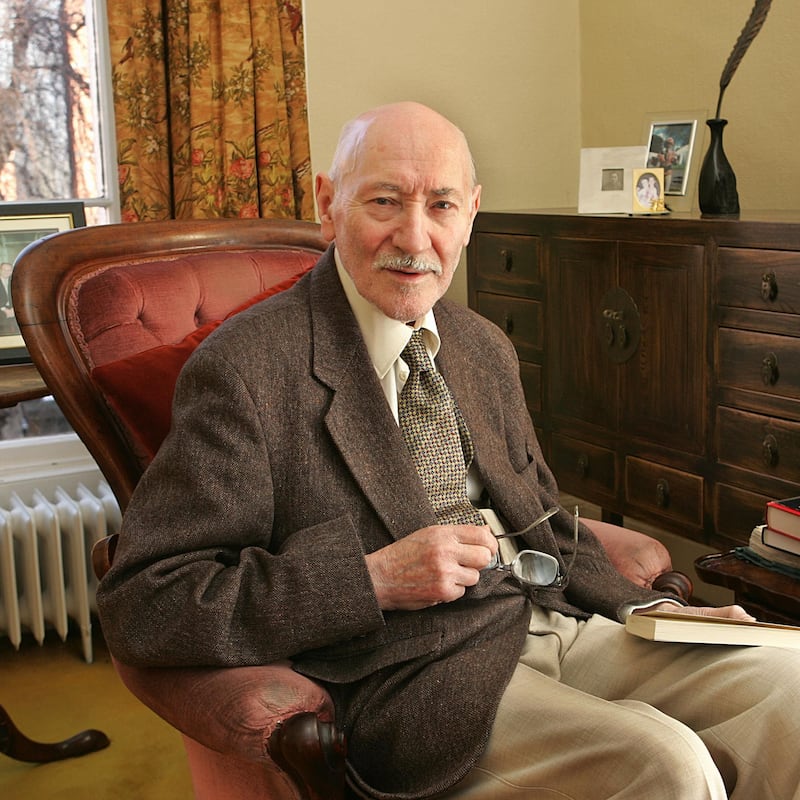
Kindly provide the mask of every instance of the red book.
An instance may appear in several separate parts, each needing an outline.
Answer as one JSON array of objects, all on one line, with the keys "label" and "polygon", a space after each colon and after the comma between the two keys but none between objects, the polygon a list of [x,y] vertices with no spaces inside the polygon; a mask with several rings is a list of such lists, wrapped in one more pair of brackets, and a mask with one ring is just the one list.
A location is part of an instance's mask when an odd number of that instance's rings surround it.
[{"label": "red book", "polygon": [[798,549],[800,549],[800,496],[788,499],[768,502],[766,508],[766,524],[770,530],[798,540]]}]

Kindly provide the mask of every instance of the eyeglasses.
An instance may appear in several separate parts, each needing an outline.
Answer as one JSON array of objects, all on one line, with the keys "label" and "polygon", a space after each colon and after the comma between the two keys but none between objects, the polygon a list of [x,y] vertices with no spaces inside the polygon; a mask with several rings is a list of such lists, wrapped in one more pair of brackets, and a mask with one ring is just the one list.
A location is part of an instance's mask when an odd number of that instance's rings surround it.
[{"label": "eyeglasses", "polygon": [[[565,586],[577,554],[579,526],[579,508],[575,505],[574,514],[574,531],[572,555],[565,571],[562,573],[558,559],[547,553],[536,550],[521,550],[509,564],[503,563],[499,550],[495,562],[489,568],[507,571],[521,583],[542,588],[561,588]],[[499,539],[522,535],[534,529],[559,511],[557,507],[548,510],[522,531],[494,534]]]}]

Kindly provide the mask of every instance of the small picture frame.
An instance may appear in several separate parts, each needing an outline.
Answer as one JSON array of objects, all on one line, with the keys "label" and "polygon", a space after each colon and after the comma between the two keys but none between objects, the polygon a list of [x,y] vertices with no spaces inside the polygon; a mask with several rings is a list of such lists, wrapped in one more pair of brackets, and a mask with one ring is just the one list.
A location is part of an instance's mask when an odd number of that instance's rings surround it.
[{"label": "small picture frame", "polygon": [[608,148],[582,148],[580,154],[580,176],[578,206],[578,212],[582,214],[629,214],[633,212],[631,197],[632,177],[634,169],[643,167],[646,157],[646,147],[642,146]]},{"label": "small picture frame", "polygon": [[647,160],[644,166],[651,168],[662,168],[664,172],[664,195],[686,195],[690,179],[698,119],[668,119],[652,121],[649,128]]},{"label": "small picture frame", "polygon": [[29,244],[47,235],[77,227],[83,227],[86,223],[83,203],[75,201],[50,201],[23,203],[0,203],[0,365],[30,363],[30,358],[16,322],[10,290],[10,284],[13,279],[13,265],[20,252]]},{"label": "small picture frame", "polygon": [[633,214],[658,214],[667,213],[664,198],[664,168],[645,168],[633,170],[632,202]]}]

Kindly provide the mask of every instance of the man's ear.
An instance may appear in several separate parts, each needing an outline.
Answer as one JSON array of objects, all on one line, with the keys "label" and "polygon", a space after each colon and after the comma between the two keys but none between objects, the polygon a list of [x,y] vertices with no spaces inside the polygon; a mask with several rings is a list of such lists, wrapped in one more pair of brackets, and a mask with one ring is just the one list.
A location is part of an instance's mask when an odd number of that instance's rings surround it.
[{"label": "man's ear", "polygon": [[333,241],[335,237],[335,229],[332,216],[332,207],[334,196],[334,188],[333,183],[329,177],[324,172],[317,175],[315,183],[315,191],[318,213],[320,221],[322,235],[329,241]]},{"label": "man's ear", "polygon": [[470,202],[470,219],[462,246],[465,247],[467,246],[471,237],[472,229],[475,217],[480,207],[480,200],[482,187],[478,185],[474,187]]}]

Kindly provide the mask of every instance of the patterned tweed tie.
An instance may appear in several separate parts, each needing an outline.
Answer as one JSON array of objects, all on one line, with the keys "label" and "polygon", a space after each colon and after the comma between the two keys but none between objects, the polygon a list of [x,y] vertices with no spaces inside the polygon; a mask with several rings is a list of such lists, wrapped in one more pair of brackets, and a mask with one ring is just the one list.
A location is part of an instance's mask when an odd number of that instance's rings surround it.
[{"label": "patterned tweed tie", "polygon": [[484,524],[483,519],[469,501],[466,491],[466,474],[473,455],[472,441],[460,412],[443,378],[433,367],[422,338],[422,330],[416,330],[401,355],[411,371],[399,399],[399,422],[402,433],[440,524]]}]

